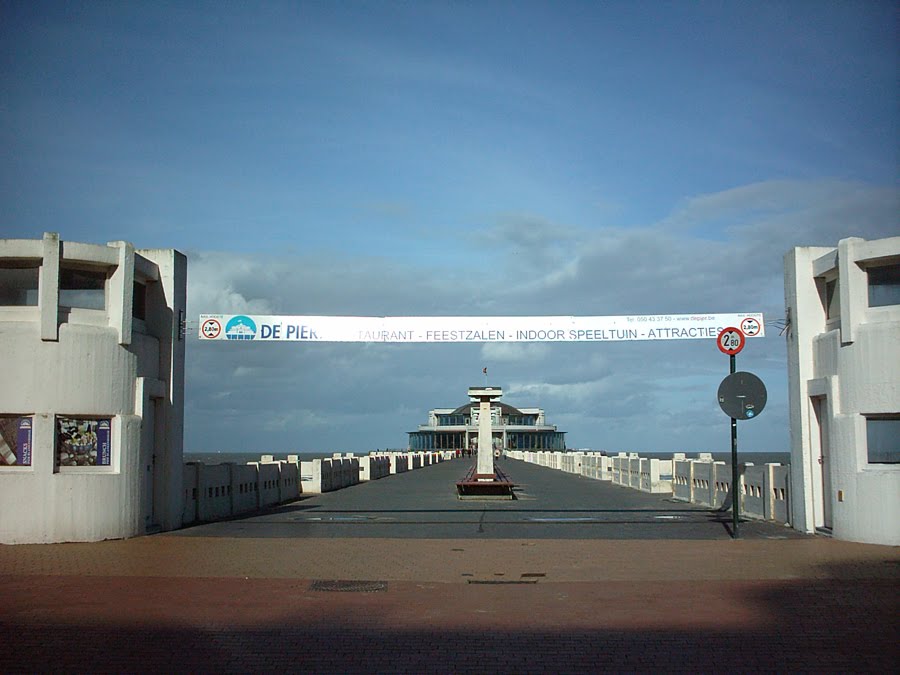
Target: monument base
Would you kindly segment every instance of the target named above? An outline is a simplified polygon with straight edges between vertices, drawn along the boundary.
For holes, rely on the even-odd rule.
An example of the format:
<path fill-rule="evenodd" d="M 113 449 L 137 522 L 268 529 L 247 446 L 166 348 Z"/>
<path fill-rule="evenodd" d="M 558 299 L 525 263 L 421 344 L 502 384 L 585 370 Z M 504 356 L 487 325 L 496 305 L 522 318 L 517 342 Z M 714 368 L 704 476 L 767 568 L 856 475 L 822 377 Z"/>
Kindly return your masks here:
<path fill-rule="evenodd" d="M 495 465 L 493 474 L 482 474 L 476 473 L 476 466 L 472 467 L 464 479 L 456 483 L 458 499 L 463 500 L 514 500 L 515 496 L 513 489 L 515 485 Z"/>

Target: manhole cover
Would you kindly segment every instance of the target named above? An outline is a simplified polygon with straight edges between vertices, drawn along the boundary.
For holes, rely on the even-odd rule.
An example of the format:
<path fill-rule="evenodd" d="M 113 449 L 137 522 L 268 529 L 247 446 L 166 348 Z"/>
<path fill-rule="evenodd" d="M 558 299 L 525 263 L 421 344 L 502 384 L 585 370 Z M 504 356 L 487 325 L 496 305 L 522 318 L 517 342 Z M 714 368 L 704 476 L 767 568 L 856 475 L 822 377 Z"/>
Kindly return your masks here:
<path fill-rule="evenodd" d="M 381 581 L 324 580 L 316 580 L 310 583 L 309 590 L 323 592 L 378 592 L 387 590 L 387 582 Z"/>

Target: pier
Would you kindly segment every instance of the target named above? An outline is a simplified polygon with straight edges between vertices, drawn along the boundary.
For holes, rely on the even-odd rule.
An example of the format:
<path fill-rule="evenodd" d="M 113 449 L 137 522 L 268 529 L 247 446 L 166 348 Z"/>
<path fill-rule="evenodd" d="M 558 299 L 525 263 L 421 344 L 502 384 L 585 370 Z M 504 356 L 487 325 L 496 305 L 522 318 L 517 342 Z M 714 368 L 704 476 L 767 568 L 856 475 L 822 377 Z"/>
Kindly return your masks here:
<path fill-rule="evenodd" d="M 145 537 L 96 543 L 0 546 L 0 624 L 11 637 L 0 655 L 2 672 L 90 671 L 223 672 L 399 672 L 482 673 L 488 659 L 494 672 L 700 671 L 753 670 L 889 671 L 899 625 L 897 584 L 900 553 L 895 548 L 851 543 L 806 535 L 769 521 L 747 521 L 741 541 L 731 540 L 721 514 L 713 509 L 506 457 L 499 462 L 517 487 L 515 501 L 458 501 L 455 483 L 468 467 L 467 460 L 446 461 L 300 499 L 256 513 Z"/>

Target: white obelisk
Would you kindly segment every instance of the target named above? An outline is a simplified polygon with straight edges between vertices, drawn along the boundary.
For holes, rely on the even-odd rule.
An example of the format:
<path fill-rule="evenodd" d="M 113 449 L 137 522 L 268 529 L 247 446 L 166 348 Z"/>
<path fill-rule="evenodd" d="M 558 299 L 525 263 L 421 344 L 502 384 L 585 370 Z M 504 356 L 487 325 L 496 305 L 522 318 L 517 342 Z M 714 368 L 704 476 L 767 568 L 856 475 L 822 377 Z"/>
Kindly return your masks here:
<path fill-rule="evenodd" d="M 476 473 L 479 480 L 494 480 L 494 462 L 491 407 L 491 400 L 500 397 L 502 393 L 502 389 L 498 387 L 470 387 L 468 391 L 469 397 L 479 401 L 478 446 Z"/>

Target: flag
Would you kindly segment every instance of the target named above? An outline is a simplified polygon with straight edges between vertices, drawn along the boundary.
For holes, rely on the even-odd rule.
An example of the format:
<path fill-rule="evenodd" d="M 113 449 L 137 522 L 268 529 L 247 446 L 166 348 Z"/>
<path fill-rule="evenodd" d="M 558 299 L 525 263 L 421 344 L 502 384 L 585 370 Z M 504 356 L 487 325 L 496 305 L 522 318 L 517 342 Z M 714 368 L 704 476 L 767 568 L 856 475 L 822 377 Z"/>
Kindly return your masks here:
<path fill-rule="evenodd" d="M 483 369 L 483 374 L 487 375 L 487 369 L 485 366 Z"/>

